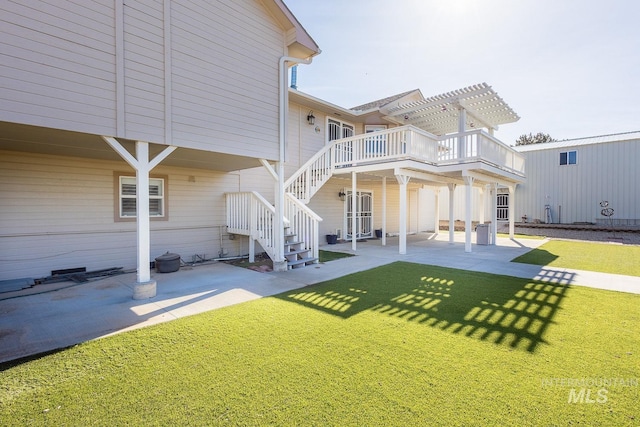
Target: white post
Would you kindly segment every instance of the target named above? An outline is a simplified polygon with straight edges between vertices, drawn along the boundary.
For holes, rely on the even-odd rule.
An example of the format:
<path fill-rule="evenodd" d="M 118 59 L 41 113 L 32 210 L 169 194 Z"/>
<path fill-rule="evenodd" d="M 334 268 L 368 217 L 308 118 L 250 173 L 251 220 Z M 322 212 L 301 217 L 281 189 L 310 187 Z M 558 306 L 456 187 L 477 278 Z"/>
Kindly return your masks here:
<path fill-rule="evenodd" d="M 357 240 L 357 183 L 356 172 L 352 172 L 352 187 L 351 210 L 352 216 L 351 220 L 352 242 L 352 250 L 356 252 Z"/>
<path fill-rule="evenodd" d="M 136 152 L 136 156 L 139 166 L 136 172 L 136 202 L 137 210 L 136 214 L 137 224 L 137 257 L 138 261 L 137 282 L 142 283 L 149 282 L 151 278 L 150 273 L 150 234 L 149 203 L 149 194 L 148 143 L 137 141 L 135 144 Z"/>
<path fill-rule="evenodd" d="M 472 196 L 473 184 L 474 178 L 470 176 L 464 176 L 466 190 L 465 213 L 465 252 L 471 252 L 472 250 L 471 236 L 472 220 Z"/>
<path fill-rule="evenodd" d="M 485 188 L 483 187 L 479 187 L 481 188 L 478 188 L 480 203 L 479 217 L 479 221 L 480 225 L 485 223 L 485 214 L 486 206 L 485 201 L 486 197 L 485 196 Z"/>
<path fill-rule="evenodd" d="M 492 245 L 497 245 L 497 226 L 498 228 L 497 220 L 498 216 L 497 215 L 497 194 L 498 184 L 494 183 L 490 185 L 491 191 L 491 217 Z"/>
<path fill-rule="evenodd" d="M 449 183 L 447 184 L 449 191 L 449 243 L 453 244 L 454 242 L 455 223 L 454 212 L 454 192 L 456 187 L 456 183 Z"/>
<path fill-rule="evenodd" d="M 463 107 L 459 107 L 459 113 L 458 130 L 459 134 L 458 141 L 458 158 L 463 160 L 466 156 L 465 138 L 462 134 L 466 129 L 466 111 Z"/>
<path fill-rule="evenodd" d="M 168 146 L 153 159 L 149 161 L 149 150 L 147 142 L 137 141 L 135 145 L 136 151 L 136 156 L 131 155 L 114 137 L 101 136 L 136 172 L 136 203 L 137 249 L 137 282 L 134 286 L 133 299 L 144 299 L 156 296 L 157 281 L 151 280 L 150 263 L 150 231 L 149 208 L 149 172 L 174 151 L 178 147 Z"/>
<path fill-rule="evenodd" d="M 386 232 L 387 210 L 387 178 L 383 176 L 382 183 L 382 233 L 381 242 L 382 246 L 386 246 Z"/>
<path fill-rule="evenodd" d="M 256 222 L 257 218 L 257 200 L 253 196 L 249 196 L 249 252 L 249 262 L 251 263 L 255 262 L 255 238 L 257 231 L 257 226 Z"/>
<path fill-rule="evenodd" d="M 515 194 L 516 184 L 508 186 L 509 198 L 508 210 L 509 222 L 509 238 L 514 240 L 514 223 L 515 217 L 514 219 L 515 213 Z"/>
<path fill-rule="evenodd" d="M 399 184 L 399 254 L 403 255 L 406 254 L 407 226 L 407 185 L 411 177 L 396 174 L 396 178 Z"/>
<path fill-rule="evenodd" d="M 440 208 L 440 200 L 439 196 L 440 192 L 440 188 L 435 188 L 433 189 L 434 193 L 434 223 L 435 221 L 434 228 L 434 234 L 437 236 L 439 233 L 439 226 L 440 218 L 439 214 Z"/>
<path fill-rule="evenodd" d="M 278 176 L 275 186 L 275 202 L 274 206 L 275 210 L 274 232 L 274 254 L 273 267 L 274 271 L 286 271 L 287 267 L 283 252 L 284 250 L 284 168 L 283 161 L 278 161 L 276 164 L 276 168 Z"/>

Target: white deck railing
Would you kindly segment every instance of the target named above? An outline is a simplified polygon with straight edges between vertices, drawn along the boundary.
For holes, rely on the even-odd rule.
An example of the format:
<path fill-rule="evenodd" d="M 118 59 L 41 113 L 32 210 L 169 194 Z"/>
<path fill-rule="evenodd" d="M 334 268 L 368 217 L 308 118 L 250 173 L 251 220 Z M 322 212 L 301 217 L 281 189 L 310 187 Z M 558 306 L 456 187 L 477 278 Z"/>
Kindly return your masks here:
<path fill-rule="evenodd" d="M 368 164 L 382 163 L 397 160 L 410 159 L 429 164 L 439 166 L 477 162 L 483 162 L 517 175 L 524 176 L 524 157 L 512 148 L 482 130 L 475 130 L 457 134 L 446 135 L 439 137 L 410 125 L 377 132 L 361 134 L 334 141 L 318 152 L 285 182 L 285 191 L 293 194 L 306 204 L 326 181 L 330 179 L 336 169 Z"/>

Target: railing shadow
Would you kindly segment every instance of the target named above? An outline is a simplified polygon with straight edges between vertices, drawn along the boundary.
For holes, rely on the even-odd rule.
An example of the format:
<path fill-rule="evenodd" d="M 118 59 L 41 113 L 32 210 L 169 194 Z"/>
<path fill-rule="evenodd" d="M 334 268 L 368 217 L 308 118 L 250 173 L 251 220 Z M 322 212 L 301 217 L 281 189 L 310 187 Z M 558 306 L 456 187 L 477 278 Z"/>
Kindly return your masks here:
<path fill-rule="evenodd" d="M 277 296 L 276 297 L 347 319 L 366 310 L 435 328 L 443 331 L 534 353 L 540 344 L 546 344 L 545 335 L 550 327 L 573 278 L 573 274 L 548 270 L 545 280 L 562 281 L 558 283 L 444 268 L 435 266 L 398 262 Z M 384 269 L 398 270 L 393 279 L 387 279 L 389 272 Z"/>

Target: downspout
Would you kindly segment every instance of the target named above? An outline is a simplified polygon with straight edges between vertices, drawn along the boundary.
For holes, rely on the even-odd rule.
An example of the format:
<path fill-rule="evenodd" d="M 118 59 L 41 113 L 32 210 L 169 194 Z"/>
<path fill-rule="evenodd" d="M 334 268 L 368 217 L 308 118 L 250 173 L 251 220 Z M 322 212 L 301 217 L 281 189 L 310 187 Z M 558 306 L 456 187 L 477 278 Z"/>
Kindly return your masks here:
<path fill-rule="evenodd" d="M 283 271 L 287 268 L 284 256 L 284 165 L 286 157 L 288 102 L 288 77 L 286 63 L 291 62 L 298 64 L 311 64 L 312 58 L 304 60 L 294 57 L 284 56 L 279 59 L 279 153 L 276 168 L 278 179 L 276 183 L 275 218 L 275 259 L 273 262 L 273 267 L 274 271 Z"/>

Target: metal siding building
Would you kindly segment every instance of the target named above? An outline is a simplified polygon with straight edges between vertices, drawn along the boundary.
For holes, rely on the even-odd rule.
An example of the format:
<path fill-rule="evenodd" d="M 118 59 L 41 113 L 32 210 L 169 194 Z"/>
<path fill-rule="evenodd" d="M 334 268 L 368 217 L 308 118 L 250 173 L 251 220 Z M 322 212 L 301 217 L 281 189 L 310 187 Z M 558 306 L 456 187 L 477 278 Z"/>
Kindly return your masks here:
<path fill-rule="evenodd" d="M 527 172 L 526 182 L 518 186 L 515 196 L 516 221 L 526 214 L 529 221 L 540 220 L 545 223 L 545 205 L 550 205 L 552 223 L 573 223 L 577 222 L 608 223 L 623 225 L 640 224 L 640 173 L 637 168 L 640 163 L 640 131 L 619 134 L 520 146 L 516 148 L 526 156 Z M 600 203 L 606 200 L 615 213 L 609 218 L 603 215 Z"/>

